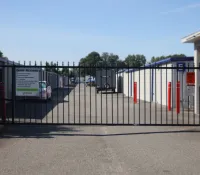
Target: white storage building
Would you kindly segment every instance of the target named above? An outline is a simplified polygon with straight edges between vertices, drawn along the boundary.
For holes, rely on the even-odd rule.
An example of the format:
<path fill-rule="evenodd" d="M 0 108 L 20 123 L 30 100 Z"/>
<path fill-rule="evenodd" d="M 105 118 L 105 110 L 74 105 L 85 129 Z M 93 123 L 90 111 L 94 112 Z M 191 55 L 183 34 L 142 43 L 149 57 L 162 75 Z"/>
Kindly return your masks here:
<path fill-rule="evenodd" d="M 131 69 L 124 71 L 123 78 L 124 76 L 123 87 L 123 91 L 125 95 L 129 97 L 134 97 L 133 91 L 135 81 L 137 84 L 137 99 L 143 100 L 149 102 L 155 102 L 162 105 L 167 105 L 168 89 L 168 83 L 171 82 L 171 99 L 172 99 L 171 103 L 172 107 L 176 107 L 176 86 L 177 80 L 180 81 L 180 96 L 182 103 L 185 107 L 188 106 L 188 97 L 186 93 L 187 88 L 186 83 L 186 72 L 193 72 L 194 70 L 190 68 L 194 66 L 193 57 L 176 57 L 178 58 L 172 57 L 174 58 L 169 58 L 153 63 L 137 69 Z M 193 101 L 193 97 L 190 97 L 190 105 Z M 177 66 L 181 69 L 172 68 Z M 167 69 L 161 67 L 163 67 L 170 67 Z"/>

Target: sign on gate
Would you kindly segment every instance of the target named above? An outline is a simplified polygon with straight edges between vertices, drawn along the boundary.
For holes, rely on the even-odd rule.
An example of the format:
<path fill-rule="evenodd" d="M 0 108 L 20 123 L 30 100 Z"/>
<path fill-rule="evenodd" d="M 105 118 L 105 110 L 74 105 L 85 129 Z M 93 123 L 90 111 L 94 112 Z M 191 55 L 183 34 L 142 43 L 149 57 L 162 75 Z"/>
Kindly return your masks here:
<path fill-rule="evenodd" d="M 195 86 L 187 86 L 186 89 L 186 95 L 189 96 L 194 96 L 195 90 Z"/>
<path fill-rule="evenodd" d="M 186 77 L 186 82 L 188 86 L 194 86 L 195 84 L 195 73 L 193 72 L 187 72 Z"/>
<path fill-rule="evenodd" d="M 37 68 L 16 68 L 16 96 L 39 96 L 39 69 Z"/>

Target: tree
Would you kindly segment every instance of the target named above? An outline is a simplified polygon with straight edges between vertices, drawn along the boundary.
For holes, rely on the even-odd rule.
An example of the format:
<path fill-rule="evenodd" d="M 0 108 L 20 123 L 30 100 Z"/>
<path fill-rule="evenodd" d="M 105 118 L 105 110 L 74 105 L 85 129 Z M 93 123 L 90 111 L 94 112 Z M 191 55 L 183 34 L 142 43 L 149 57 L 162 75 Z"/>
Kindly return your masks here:
<path fill-rule="evenodd" d="M 5 56 L 2 54 L 4 53 L 0 51 L 0 57 L 1 57 Z"/>
<path fill-rule="evenodd" d="M 63 67 L 61 71 L 62 75 L 68 76 L 69 74 L 69 68 L 65 67 Z"/>
<path fill-rule="evenodd" d="M 144 66 L 146 62 L 146 59 L 144 55 L 140 55 L 139 54 L 135 55 L 129 55 L 125 58 L 125 62 L 126 66 L 133 67 L 137 67 Z"/>
<path fill-rule="evenodd" d="M 122 68 L 127 67 L 125 61 L 121 60 L 118 60 L 117 62 L 117 66 L 118 68 Z"/>
<path fill-rule="evenodd" d="M 186 55 L 182 54 L 176 54 L 172 55 L 164 56 L 156 57 L 152 57 L 151 59 L 151 63 L 159 61 L 167 58 L 178 57 L 186 57 Z"/>
<path fill-rule="evenodd" d="M 103 65 L 106 66 L 116 66 L 118 62 L 119 58 L 119 56 L 112 53 L 109 54 L 108 52 L 103 52 L 101 56 L 102 62 L 103 60 Z"/>
<path fill-rule="evenodd" d="M 46 62 L 45 71 L 50 72 L 54 72 L 58 74 L 62 74 L 62 71 L 61 70 L 57 68 L 57 65 L 58 64 L 54 63 L 50 62 L 52 63 Z"/>
<path fill-rule="evenodd" d="M 81 58 L 80 62 L 79 60 L 79 66 L 87 66 L 90 68 L 82 68 L 81 67 L 80 72 L 82 76 L 87 75 L 95 76 L 96 72 L 95 66 L 98 65 L 100 65 L 102 62 L 102 58 L 101 58 L 99 53 L 94 51 L 90 53 L 84 58 Z"/>

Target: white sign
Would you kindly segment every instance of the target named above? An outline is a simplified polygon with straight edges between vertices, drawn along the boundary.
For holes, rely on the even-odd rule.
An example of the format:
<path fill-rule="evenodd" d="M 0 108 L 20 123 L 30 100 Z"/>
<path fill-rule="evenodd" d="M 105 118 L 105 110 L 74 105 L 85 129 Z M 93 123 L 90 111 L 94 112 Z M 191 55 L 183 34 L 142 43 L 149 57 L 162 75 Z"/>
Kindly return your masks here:
<path fill-rule="evenodd" d="M 37 68 L 16 68 L 16 96 L 39 96 L 39 69 Z"/>
<path fill-rule="evenodd" d="M 186 95 L 189 96 L 194 96 L 195 86 L 186 86 Z"/>

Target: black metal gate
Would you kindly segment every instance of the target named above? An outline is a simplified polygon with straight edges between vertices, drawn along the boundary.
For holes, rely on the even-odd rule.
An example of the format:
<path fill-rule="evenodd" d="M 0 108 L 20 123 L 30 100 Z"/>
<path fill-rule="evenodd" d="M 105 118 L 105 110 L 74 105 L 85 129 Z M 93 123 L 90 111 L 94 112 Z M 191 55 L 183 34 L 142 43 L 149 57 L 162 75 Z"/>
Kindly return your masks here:
<path fill-rule="evenodd" d="M 10 64 L 6 64 L 1 66 L 7 79 L 4 83 L 4 90 L 1 89 L 1 124 L 23 124 L 50 125 L 54 124 L 59 125 L 163 125 L 200 125 L 200 117 L 194 113 L 194 103 L 193 84 L 188 85 L 186 80 L 187 76 L 187 72 L 194 72 L 195 69 L 200 69 L 189 64 L 182 68 L 176 66 L 165 64 L 161 66 L 153 65 L 141 67 L 97 66 L 86 65 L 82 66 L 76 66 L 64 65 L 60 66 L 57 64 L 47 66 Z M 52 92 L 50 97 L 44 90 L 38 89 L 39 95 L 30 97 L 29 94 L 37 90 L 29 86 L 29 81 L 33 81 L 33 74 L 27 74 L 28 78 L 21 74 L 15 73 L 19 69 L 29 71 L 28 68 L 37 68 L 39 77 L 34 79 L 46 82 L 51 86 Z M 102 71 L 106 75 L 96 76 L 96 71 Z M 18 94 L 17 90 L 23 92 L 21 96 Z M 49 99 L 44 98 L 44 93 Z M 101 83 L 96 84 L 97 81 Z"/>

